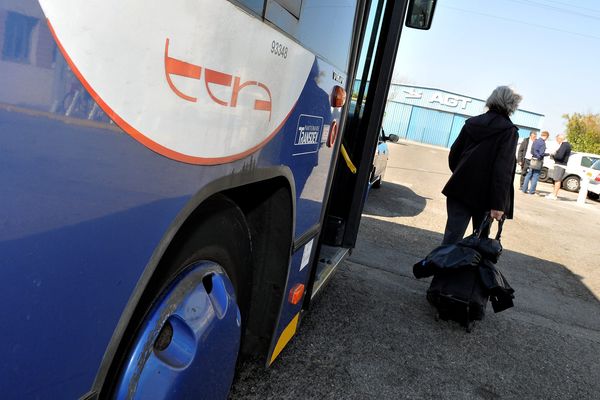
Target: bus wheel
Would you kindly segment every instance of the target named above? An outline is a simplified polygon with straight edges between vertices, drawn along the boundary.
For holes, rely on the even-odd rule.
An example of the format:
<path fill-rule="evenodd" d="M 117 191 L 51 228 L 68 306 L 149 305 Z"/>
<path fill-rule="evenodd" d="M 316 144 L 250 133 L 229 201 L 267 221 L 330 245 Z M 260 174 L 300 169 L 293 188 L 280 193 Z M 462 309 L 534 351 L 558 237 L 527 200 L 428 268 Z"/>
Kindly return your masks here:
<path fill-rule="evenodd" d="M 251 252 L 247 226 L 243 214 L 232 202 L 223 210 L 222 204 L 218 212 L 209 210 L 205 211 L 192 231 L 187 234 L 169 263 L 168 277 L 142 321 L 119 375 L 114 397 L 121 399 L 147 399 L 188 398 L 211 399 L 226 398 L 233 379 L 242 335 L 244 306 L 240 303 L 248 289 L 241 287 L 245 281 L 245 273 L 250 267 Z"/>

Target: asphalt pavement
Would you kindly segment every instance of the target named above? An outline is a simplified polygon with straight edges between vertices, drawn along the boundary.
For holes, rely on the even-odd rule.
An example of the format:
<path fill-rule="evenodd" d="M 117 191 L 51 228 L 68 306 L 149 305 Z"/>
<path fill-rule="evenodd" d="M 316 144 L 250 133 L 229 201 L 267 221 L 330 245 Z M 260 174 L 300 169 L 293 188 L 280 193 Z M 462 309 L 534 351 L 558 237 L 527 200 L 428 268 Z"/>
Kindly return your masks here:
<path fill-rule="evenodd" d="M 250 361 L 241 365 L 231 393 L 233 399 L 600 399 L 600 202 L 589 201 L 584 205 L 577 205 L 575 194 L 562 191 L 557 202 L 538 195 L 516 194 L 515 219 L 506 222 L 503 237 L 504 250 L 499 265 L 516 292 L 515 307 L 496 315 L 488 305 L 486 317 L 469 334 L 456 323 L 434 320 L 435 313 L 424 298 L 430 279 L 418 280 L 412 276 L 412 266 L 441 241 L 445 218 L 445 199 L 440 192 L 449 175 L 446 150 L 404 142 L 390 145 L 390 160 L 382 187 L 370 193 L 363 215 L 357 248 L 343 264 L 312 308 L 303 318 L 297 334 L 272 367 L 267 370 Z M 542 195 L 550 192 L 551 186 L 540 182 L 537 189 Z"/>

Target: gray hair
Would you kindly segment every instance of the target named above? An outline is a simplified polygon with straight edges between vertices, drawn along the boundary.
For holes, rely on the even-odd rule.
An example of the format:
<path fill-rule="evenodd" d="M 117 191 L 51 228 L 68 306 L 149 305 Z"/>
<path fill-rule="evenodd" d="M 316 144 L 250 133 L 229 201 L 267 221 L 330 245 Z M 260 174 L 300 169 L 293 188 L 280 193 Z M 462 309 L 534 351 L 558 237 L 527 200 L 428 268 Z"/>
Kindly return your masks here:
<path fill-rule="evenodd" d="M 522 99 L 522 96 L 514 92 L 510 87 L 506 86 L 498 86 L 492 93 L 489 97 L 486 102 L 486 107 L 491 110 L 499 111 L 509 116 L 513 114 L 517 109 Z"/>

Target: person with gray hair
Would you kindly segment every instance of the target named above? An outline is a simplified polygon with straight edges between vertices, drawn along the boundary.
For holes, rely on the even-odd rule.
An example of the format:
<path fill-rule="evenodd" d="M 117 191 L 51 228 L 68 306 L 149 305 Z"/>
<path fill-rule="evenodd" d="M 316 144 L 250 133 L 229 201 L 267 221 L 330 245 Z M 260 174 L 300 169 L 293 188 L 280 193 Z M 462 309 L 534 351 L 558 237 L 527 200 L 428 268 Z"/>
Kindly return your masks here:
<path fill-rule="evenodd" d="M 522 96 L 514 92 L 510 87 L 506 86 L 498 86 L 492 93 L 489 97 L 486 102 L 486 107 L 490 110 L 495 110 L 507 116 L 511 116 L 517 109 L 522 99 Z"/>
<path fill-rule="evenodd" d="M 512 218 L 513 214 L 514 192 L 513 183 L 516 167 L 516 149 L 518 141 L 518 129 L 509 118 L 517 109 L 522 97 L 507 86 L 498 86 L 487 99 L 486 105 L 489 111 L 481 115 L 470 118 L 466 121 L 459 135 L 451 147 L 449 155 L 449 166 L 452 174 L 442 192 L 447 198 L 447 221 L 443 240 L 443 244 L 456 243 L 462 239 L 471 219 L 474 228 L 478 228 L 488 212 L 495 219 Z M 483 232 L 484 237 L 489 233 Z"/>

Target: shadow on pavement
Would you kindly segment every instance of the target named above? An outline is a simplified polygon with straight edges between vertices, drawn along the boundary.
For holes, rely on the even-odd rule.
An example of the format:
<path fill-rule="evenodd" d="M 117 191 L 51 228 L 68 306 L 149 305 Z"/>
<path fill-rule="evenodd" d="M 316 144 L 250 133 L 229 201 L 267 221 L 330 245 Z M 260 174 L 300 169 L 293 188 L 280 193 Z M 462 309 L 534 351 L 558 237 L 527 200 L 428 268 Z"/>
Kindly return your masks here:
<path fill-rule="evenodd" d="M 594 399 L 600 391 L 600 365 L 597 361 L 600 345 L 600 302 L 583 284 L 580 277 L 572 273 L 563 265 L 506 249 L 498 264 L 516 291 L 515 308 L 495 315 L 489 306 L 485 317 L 469 335 L 456 323 L 435 321 L 434 312 L 424 298 L 430 280 L 416 280 L 412 275 L 412 265 L 442 240 L 439 233 L 389 222 L 363 215 L 358 245 L 353 254 L 341 267 L 312 309 L 303 319 L 297 336 L 270 369 L 244 366 L 232 390 L 231 398 L 258 399 L 272 398 L 357 399 L 441 398 L 446 399 Z"/>
<path fill-rule="evenodd" d="M 404 186 L 386 181 L 383 181 L 379 189 L 370 189 L 368 198 L 364 208 L 364 213 L 372 215 L 376 215 L 384 217 L 410 217 L 418 215 L 425 209 L 428 198 L 417 195 L 414 191 Z"/>

